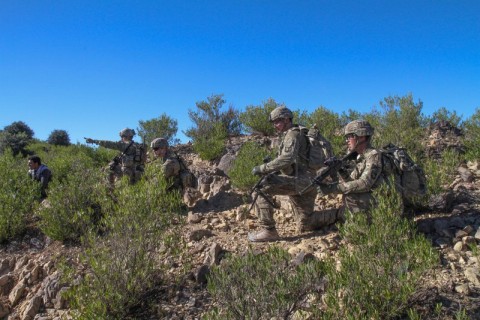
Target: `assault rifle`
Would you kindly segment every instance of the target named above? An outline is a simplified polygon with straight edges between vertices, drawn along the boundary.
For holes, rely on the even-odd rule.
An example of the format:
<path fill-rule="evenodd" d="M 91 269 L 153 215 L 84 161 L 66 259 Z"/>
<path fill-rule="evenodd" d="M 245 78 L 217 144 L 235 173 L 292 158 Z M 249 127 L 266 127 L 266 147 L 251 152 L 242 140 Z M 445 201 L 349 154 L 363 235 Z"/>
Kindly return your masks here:
<path fill-rule="evenodd" d="M 271 174 L 266 174 L 268 175 L 262 175 L 262 176 L 255 185 L 254 185 L 249 193 L 249 197 L 252 197 L 253 192 L 256 192 L 249 209 L 248 212 L 250 212 L 255 204 L 259 195 L 263 197 L 272 207 L 277 208 L 276 204 L 261 190 L 262 185 L 263 181 Z M 267 163 L 271 161 L 271 157 L 266 157 L 263 159 L 263 163 Z"/>
<path fill-rule="evenodd" d="M 320 172 L 316 177 L 311 180 L 311 184 L 306 187 L 300 191 L 299 195 L 302 195 L 315 185 L 319 185 L 322 184 L 323 180 L 332 174 L 337 172 L 343 166 L 346 161 L 355 159 L 358 154 L 356 151 L 352 151 L 343 157 L 339 159 L 335 157 L 328 158 L 324 163 L 326 166 L 319 170 Z"/>

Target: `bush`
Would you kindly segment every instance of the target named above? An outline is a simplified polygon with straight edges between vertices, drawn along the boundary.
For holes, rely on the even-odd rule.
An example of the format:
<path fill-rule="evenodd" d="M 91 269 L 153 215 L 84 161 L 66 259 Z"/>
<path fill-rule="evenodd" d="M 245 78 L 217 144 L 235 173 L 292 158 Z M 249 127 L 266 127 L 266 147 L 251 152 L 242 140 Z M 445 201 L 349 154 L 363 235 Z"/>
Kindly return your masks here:
<path fill-rule="evenodd" d="M 479 145 L 480 137 L 480 108 L 477 108 L 472 116 L 466 120 L 464 124 L 465 126 L 465 143 L 467 150 L 465 156 L 467 160 L 474 161 L 480 159 L 480 143 Z"/>
<path fill-rule="evenodd" d="M 452 182 L 455 176 L 457 169 L 462 162 L 464 156 L 459 154 L 454 150 L 445 150 L 442 154 L 440 160 L 430 158 L 425 160 L 422 166 L 424 170 L 427 180 L 427 196 L 434 195 L 438 194 L 444 191 L 448 185 Z"/>
<path fill-rule="evenodd" d="M 343 127 L 344 125 L 339 115 L 338 114 L 323 107 L 319 107 L 313 111 L 307 124 L 310 128 L 310 126 L 317 125 L 318 129 L 323 136 L 331 143 L 334 154 L 338 155 L 343 153 L 345 149 L 345 139 L 343 133 Z"/>
<path fill-rule="evenodd" d="M 71 288 L 67 295 L 78 319 L 124 319 L 132 307 L 141 304 L 143 294 L 155 285 L 161 285 L 161 281 L 166 279 L 165 270 L 171 257 L 182 252 L 183 248 L 180 232 L 182 217 L 178 215 L 182 206 L 181 198 L 178 192 L 166 192 L 168 185 L 162 175 L 157 173 L 153 166 L 147 166 L 143 180 L 132 186 L 124 179 L 122 184 L 116 192 L 116 202 L 105 210 L 104 224 L 106 231 L 103 237 L 91 232 L 83 239 L 85 250 L 81 256 L 87 270 L 86 275 L 76 281 L 76 285 Z M 75 277 L 73 268 L 69 273 L 71 283 Z"/>
<path fill-rule="evenodd" d="M 266 101 L 262 102 L 262 105 L 256 106 L 247 106 L 244 112 L 240 113 L 239 118 L 245 129 L 249 133 L 259 133 L 265 136 L 269 136 L 274 134 L 275 130 L 271 123 L 268 121 L 270 113 L 277 107 L 282 106 L 282 104 L 278 104 L 273 98 L 270 98 Z"/>
<path fill-rule="evenodd" d="M 171 118 L 165 113 L 156 118 L 149 120 L 144 121 L 142 120 L 139 121 L 139 128 L 137 128 L 138 135 L 140 136 L 144 143 L 149 144 L 153 140 L 160 137 L 167 139 L 170 145 L 176 144 L 180 141 L 174 138 L 176 134 L 178 129 L 178 125 L 177 120 Z"/>
<path fill-rule="evenodd" d="M 252 142 L 246 142 L 241 147 L 236 157 L 232 168 L 229 173 L 230 178 L 233 186 L 242 190 L 248 190 L 253 187 L 259 178 L 251 174 L 253 167 L 260 165 L 267 156 L 272 157 L 274 156 L 274 152 L 269 150 L 265 147 L 260 146 L 258 143 Z"/>
<path fill-rule="evenodd" d="M 43 232 L 53 239 L 65 241 L 68 240 L 78 241 L 88 230 L 92 228 L 99 222 L 101 215 L 100 209 L 101 198 L 105 193 L 106 188 L 102 182 L 104 178 L 99 170 L 95 168 L 87 168 L 83 162 L 80 161 L 72 163 L 70 167 L 69 174 L 60 179 L 54 180 L 50 183 L 48 195 L 50 205 L 40 208 L 38 215 L 42 218 L 39 224 Z"/>
<path fill-rule="evenodd" d="M 323 314 L 325 319 L 393 319 L 405 313 L 408 299 L 415 292 L 419 279 L 426 271 L 437 263 L 438 257 L 431 245 L 423 236 L 416 233 L 413 223 L 400 216 L 402 206 L 400 197 L 394 190 L 390 190 L 386 187 L 382 187 L 374 194 L 379 203 L 371 210 L 369 218 L 365 213 L 348 214 L 347 221 L 340 229 L 341 234 L 349 243 L 351 248 L 344 247 L 340 250 L 338 265 L 333 259 L 328 262 L 326 268 L 329 281 L 325 296 L 326 307 Z"/>
<path fill-rule="evenodd" d="M 298 266 L 290 264 L 291 257 L 285 250 L 272 246 L 265 253 L 259 254 L 250 250 L 243 256 L 231 256 L 226 258 L 221 265 L 213 267 L 209 278 L 207 289 L 219 306 L 218 309 L 211 310 L 206 318 L 211 319 L 289 319 L 295 311 L 300 309 L 308 294 L 315 292 L 315 288 L 321 283 L 323 276 L 323 264 L 317 260 L 311 259 Z"/>
<path fill-rule="evenodd" d="M 70 138 L 67 131 L 63 130 L 53 130 L 50 134 L 47 140 L 48 143 L 54 145 L 66 146 L 70 145 Z"/>
<path fill-rule="evenodd" d="M 27 174 L 27 161 L 22 158 L 14 157 L 11 152 L 7 152 L 0 156 L 0 187 L 2 191 L 0 194 L 0 242 L 8 240 L 22 233 L 26 227 L 26 221 L 28 217 L 32 212 L 36 202 L 40 194 L 40 187 L 38 183 L 30 179 Z"/>
<path fill-rule="evenodd" d="M 201 159 L 206 160 L 213 160 L 220 157 L 223 153 L 225 149 L 225 140 L 227 137 L 227 133 L 224 127 L 221 123 L 217 123 L 212 126 L 210 133 L 208 135 L 196 138 L 193 142 L 193 148 L 195 152 L 197 152 Z"/>

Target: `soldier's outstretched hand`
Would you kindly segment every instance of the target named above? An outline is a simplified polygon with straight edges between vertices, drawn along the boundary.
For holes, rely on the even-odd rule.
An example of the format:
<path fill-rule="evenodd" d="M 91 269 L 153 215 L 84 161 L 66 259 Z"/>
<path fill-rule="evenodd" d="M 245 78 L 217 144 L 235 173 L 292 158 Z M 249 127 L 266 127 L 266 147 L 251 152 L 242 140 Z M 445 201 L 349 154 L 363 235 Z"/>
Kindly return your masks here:
<path fill-rule="evenodd" d="M 86 143 L 94 143 L 94 140 L 90 138 L 85 138 Z"/>

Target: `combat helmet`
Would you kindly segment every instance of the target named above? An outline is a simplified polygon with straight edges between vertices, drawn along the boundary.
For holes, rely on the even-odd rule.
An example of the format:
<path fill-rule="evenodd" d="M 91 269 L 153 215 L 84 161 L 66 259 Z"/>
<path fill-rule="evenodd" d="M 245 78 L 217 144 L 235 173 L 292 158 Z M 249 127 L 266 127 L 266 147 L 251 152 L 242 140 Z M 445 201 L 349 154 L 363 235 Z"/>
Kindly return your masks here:
<path fill-rule="evenodd" d="M 152 141 L 150 146 L 151 146 L 152 149 L 161 148 L 169 147 L 168 146 L 168 140 L 164 138 L 157 138 Z"/>
<path fill-rule="evenodd" d="M 278 119 L 283 118 L 287 118 L 291 119 L 293 118 L 293 114 L 291 110 L 284 106 L 280 106 L 271 111 L 271 112 L 269 116 L 269 121 L 272 122 L 273 122 Z"/>
<path fill-rule="evenodd" d="M 350 134 L 354 134 L 357 136 L 372 136 L 374 133 L 374 129 L 367 120 L 354 120 L 346 125 L 344 135 L 346 136 Z"/>
<path fill-rule="evenodd" d="M 135 132 L 134 130 L 129 128 L 124 128 L 126 129 L 121 130 L 119 134 L 121 138 L 122 137 L 129 137 L 133 138 L 134 134 L 135 136 Z"/>

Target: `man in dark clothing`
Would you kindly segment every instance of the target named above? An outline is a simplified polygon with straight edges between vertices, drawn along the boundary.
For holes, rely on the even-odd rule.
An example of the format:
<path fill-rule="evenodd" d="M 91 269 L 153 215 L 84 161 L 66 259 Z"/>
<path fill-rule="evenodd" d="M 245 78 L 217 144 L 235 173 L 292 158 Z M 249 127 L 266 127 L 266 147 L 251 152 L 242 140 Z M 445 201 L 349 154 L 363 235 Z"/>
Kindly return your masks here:
<path fill-rule="evenodd" d="M 28 158 L 28 165 L 29 169 L 28 173 L 31 178 L 35 180 L 40 182 L 41 186 L 41 198 L 42 200 L 47 197 L 46 190 L 48 187 L 48 185 L 52 178 L 52 174 L 49 168 L 45 165 L 41 163 L 41 158 L 35 155 Z"/>

